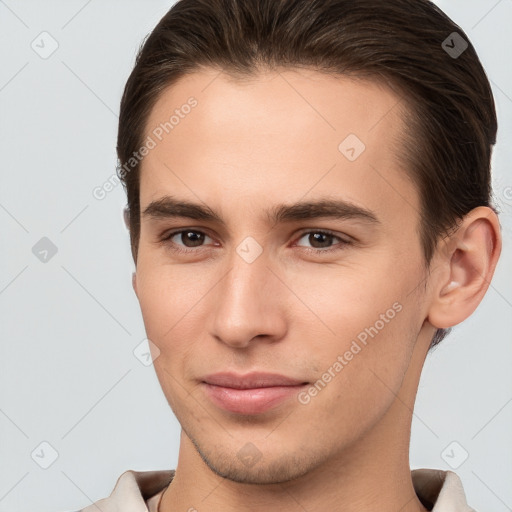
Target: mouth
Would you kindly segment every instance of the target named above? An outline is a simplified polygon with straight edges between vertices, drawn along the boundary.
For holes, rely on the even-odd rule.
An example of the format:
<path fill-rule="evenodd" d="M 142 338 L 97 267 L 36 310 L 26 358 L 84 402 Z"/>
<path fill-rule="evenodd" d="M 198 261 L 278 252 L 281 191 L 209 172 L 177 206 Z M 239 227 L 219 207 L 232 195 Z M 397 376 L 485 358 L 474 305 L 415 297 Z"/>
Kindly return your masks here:
<path fill-rule="evenodd" d="M 225 372 L 209 375 L 202 380 L 201 384 L 206 394 L 213 404 L 228 412 L 253 415 L 262 413 L 275 408 L 287 400 L 297 395 L 309 382 L 304 381 L 277 374 L 254 372 L 243 375 Z"/>

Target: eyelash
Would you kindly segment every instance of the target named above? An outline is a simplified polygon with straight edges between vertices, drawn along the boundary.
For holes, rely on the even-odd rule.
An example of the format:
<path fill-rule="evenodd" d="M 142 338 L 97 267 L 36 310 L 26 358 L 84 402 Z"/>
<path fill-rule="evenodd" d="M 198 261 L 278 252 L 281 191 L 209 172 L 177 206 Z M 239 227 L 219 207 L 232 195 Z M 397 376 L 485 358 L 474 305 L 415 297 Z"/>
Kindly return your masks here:
<path fill-rule="evenodd" d="M 307 252 L 315 254 L 322 254 L 335 252 L 343 249 L 347 246 L 352 245 L 352 241 L 343 239 L 329 230 L 318 229 L 316 230 L 311 230 L 301 233 L 298 240 L 309 234 L 320 234 L 339 239 L 339 243 L 331 248 L 323 249 L 310 248 L 301 246 L 301 248 Z M 170 241 L 175 235 L 188 232 L 198 233 L 207 236 L 207 234 L 199 230 L 191 229 L 182 229 L 171 232 L 163 236 L 160 241 L 160 242 L 174 252 L 187 254 L 196 253 L 205 246 L 199 246 L 196 248 L 184 248 Z"/>

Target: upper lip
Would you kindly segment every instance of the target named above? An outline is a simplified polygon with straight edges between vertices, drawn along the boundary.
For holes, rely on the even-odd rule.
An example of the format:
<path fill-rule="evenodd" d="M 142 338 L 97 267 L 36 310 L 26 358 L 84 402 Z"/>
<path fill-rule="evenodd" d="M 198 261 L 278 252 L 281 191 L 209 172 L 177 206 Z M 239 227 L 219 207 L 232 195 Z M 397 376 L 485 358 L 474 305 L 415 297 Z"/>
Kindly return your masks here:
<path fill-rule="evenodd" d="M 253 372 L 245 374 L 239 374 L 228 372 L 224 372 L 209 375 L 203 378 L 203 382 L 213 385 L 224 387 L 239 389 L 245 389 L 269 387 L 280 386 L 292 386 L 304 384 L 307 382 L 278 374 L 259 372 Z"/>

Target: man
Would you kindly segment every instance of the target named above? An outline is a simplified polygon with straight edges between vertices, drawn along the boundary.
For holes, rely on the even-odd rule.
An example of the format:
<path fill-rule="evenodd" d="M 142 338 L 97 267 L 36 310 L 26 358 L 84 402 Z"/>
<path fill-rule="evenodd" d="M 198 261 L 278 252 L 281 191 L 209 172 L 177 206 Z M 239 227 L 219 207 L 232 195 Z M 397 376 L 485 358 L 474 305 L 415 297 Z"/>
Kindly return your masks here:
<path fill-rule="evenodd" d="M 166 14 L 143 45 L 122 97 L 118 139 L 119 173 L 128 193 L 127 219 L 136 269 L 133 279 L 160 384 L 182 428 L 177 471 L 125 472 L 110 496 L 83 510 L 231 512 L 235 510 L 324 511 L 471 511 L 456 473 L 425 469 L 409 471 L 410 423 L 422 367 L 430 348 L 475 310 L 489 286 L 501 249 L 499 222 L 490 202 L 490 158 L 496 135 L 496 116 L 490 86 L 474 50 L 463 31 L 428 0 L 181 0 Z"/>

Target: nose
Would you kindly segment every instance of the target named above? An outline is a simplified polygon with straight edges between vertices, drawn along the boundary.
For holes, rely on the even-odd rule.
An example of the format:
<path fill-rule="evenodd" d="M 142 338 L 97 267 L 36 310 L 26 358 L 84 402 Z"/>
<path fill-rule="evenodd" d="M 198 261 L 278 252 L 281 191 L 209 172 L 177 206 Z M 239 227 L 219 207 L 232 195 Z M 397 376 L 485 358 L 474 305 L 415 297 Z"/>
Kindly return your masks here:
<path fill-rule="evenodd" d="M 233 256 L 230 260 L 229 270 L 217 285 L 210 299 L 214 305 L 212 309 L 212 322 L 211 335 L 218 340 L 234 348 L 246 348 L 256 339 L 274 342 L 284 337 L 287 326 L 287 312 L 289 308 L 287 304 L 286 288 L 276 275 L 277 271 L 271 268 L 264 252 L 254 261 L 250 262 L 246 261 L 234 251 Z"/>

